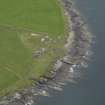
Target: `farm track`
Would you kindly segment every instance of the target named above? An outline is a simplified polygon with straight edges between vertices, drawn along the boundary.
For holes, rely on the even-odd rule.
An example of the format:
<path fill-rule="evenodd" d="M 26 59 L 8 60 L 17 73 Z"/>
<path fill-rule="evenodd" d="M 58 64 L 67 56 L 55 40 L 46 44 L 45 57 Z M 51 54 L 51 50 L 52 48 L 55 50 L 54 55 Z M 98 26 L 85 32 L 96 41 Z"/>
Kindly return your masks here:
<path fill-rule="evenodd" d="M 18 27 L 12 25 L 4 24 L 0 24 L 0 29 L 6 30 L 9 31 L 13 31 L 21 33 L 21 32 L 30 33 L 38 34 L 42 36 L 44 35 L 48 35 L 48 33 L 36 32 L 31 29 L 26 28 Z"/>
<path fill-rule="evenodd" d="M 12 73 L 21 80 L 23 79 L 23 77 L 19 75 L 19 74 L 15 72 L 11 69 L 7 67 L 6 68 L 7 71 Z"/>
<path fill-rule="evenodd" d="M 21 32 L 33 32 L 33 30 L 20 27 L 16 27 L 11 25 L 6 25 L 8 24 L 2 25 L 0 23 L 0 29 L 4 29 L 8 31 L 12 31 Z"/>

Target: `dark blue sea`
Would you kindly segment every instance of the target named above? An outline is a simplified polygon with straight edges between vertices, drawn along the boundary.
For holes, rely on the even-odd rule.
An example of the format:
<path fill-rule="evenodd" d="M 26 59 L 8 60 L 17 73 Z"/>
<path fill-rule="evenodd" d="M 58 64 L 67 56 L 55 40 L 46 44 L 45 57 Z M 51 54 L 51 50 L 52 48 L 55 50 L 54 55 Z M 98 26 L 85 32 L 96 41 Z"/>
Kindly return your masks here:
<path fill-rule="evenodd" d="M 63 92 L 53 92 L 52 96 L 48 98 L 41 98 L 39 105 L 105 105 L 105 0 L 72 0 L 76 2 L 76 6 L 77 8 L 80 12 L 85 21 L 88 25 L 91 31 L 95 38 L 94 39 L 95 42 L 92 47 L 94 54 L 91 58 L 91 60 L 87 69 L 83 69 L 87 72 L 84 75 L 83 79 L 77 84 L 69 84 L 64 88 Z"/>

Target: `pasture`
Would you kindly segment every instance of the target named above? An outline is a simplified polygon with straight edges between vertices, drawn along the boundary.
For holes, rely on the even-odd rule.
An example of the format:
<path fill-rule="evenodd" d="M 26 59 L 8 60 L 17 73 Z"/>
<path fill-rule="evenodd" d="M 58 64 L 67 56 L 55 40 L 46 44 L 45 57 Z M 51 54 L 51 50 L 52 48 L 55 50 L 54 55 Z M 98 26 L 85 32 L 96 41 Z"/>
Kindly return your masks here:
<path fill-rule="evenodd" d="M 64 18 L 62 10 L 60 6 L 56 0 L 0 0 L 0 95 L 3 95 L 9 92 L 9 93 L 23 88 L 28 86 L 33 82 L 29 79 L 34 77 L 36 78 L 40 78 L 40 76 L 45 75 L 46 72 L 52 69 L 53 62 L 57 59 L 63 56 L 64 52 L 64 39 L 65 27 Z"/>

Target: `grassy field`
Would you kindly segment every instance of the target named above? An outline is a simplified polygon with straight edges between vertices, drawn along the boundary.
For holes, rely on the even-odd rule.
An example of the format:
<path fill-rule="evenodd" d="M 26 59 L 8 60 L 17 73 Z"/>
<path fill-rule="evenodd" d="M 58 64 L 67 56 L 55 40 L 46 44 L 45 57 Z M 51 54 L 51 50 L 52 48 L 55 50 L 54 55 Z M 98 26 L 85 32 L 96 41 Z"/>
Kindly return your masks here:
<path fill-rule="evenodd" d="M 64 53 L 64 46 L 63 48 L 64 42 L 64 35 L 65 29 L 64 18 L 60 6 L 57 2 L 56 0 L 0 0 L 0 95 L 2 95 L 15 90 L 21 89 L 27 86 L 33 82 L 29 79 L 32 77 L 38 78 L 42 75 L 44 75 L 47 71 L 51 69 L 52 65 L 52 61 L 53 63 L 57 58 L 62 56 Z"/>
<path fill-rule="evenodd" d="M 60 34 L 64 33 L 64 24 L 62 20 L 61 13 L 60 9 L 56 1 L 56 0 L 26 0 L 8 0 L 10 1 L 4 0 L 0 0 L 0 24 L 10 25 L 16 27 L 30 29 L 35 31 L 36 32 L 46 32 L 50 34 Z"/>

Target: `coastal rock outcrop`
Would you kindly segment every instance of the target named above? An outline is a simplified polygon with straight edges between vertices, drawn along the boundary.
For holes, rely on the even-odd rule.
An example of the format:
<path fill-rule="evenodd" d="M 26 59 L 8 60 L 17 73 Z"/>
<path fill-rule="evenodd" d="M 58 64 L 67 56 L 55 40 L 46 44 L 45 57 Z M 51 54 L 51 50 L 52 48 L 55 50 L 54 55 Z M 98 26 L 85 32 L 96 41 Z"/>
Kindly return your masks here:
<path fill-rule="evenodd" d="M 37 101 L 36 101 L 37 97 L 41 95 L 44 96 L 49 96 L 48 90 L 51 88 L 51 89 L 59 91 L 62 91 L 63 86 L 66 85 L 67 82 L 74 83 L 81 79 L 81 67 L 87 67 L 87 62 L 89 61 L 89 57 L 92 53 L 90 50 L 90 49 L 92 42 L 92 37 L 91 33 L 90 33 L 82 20 L 80 15 L 73 6 L 73 3 L 68 0 L 59 0 L 59 3 L 63 6 L 64 10 L 64 14 L 67 18 L 67 31 L 68 35 L 67 43 L 65 43 L 66 53 L 64 57 L 60 59 L 57 60 L 54 65 L 52 70 L 50 71 L 49 71 L 48 75 L 43 76 L 40 80 L 34 80 L 33 78 L 33 85 L 30 87 L 20 92 L 10 96 L 8 96 L 2 99 L 2 101 L 0 101 L 0 105 L 32 105 L 36 103 L 37 105 Z M 42 42 L 46 39 L 41 39 L 41 43 Z M 34 99 L 36 102 L 33 102 Z M 35 54 L 37 55 L 37 51 Z"/>

